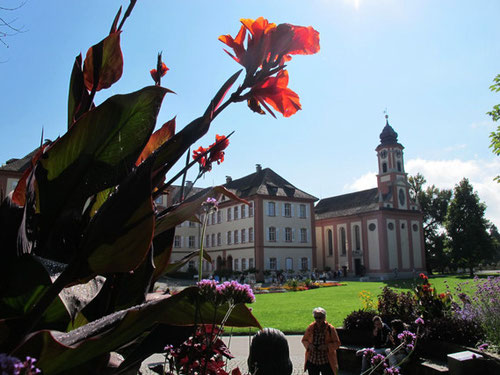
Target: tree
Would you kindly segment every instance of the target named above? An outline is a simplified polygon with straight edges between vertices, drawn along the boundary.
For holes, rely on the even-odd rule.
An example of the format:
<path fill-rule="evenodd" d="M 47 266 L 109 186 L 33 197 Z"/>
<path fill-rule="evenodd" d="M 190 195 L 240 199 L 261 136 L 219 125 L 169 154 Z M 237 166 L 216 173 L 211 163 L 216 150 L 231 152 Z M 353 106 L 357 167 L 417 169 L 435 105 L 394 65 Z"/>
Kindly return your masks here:
<path fill-rule="evenodd" d="M 451 257 L 456 264 L 461 267 L 468 267 L 472 277 L 475 268 L 480 263 L 484 261 L 488 261 L 493 258 L 492 243 L 488 231 L 489 223 L 484 216 L 486 205 L 480 201 L 478 194 L 474 190 L 468 179 L 464 178 L 454 189 L 454 196 L 450 203 L 445 225 L 448 236 L 448 246 L 451 252 Z"/>
<path fill-rule="evenodd" d="M 411 197 L 420 203 L 420 208 L 423 214 L 423 227 L 425 243 L 426 259 L 426 268 L 430 273 L 434 267 L 443 271 L 445 267 L 449 262 L 444 246 L 443 235 L 444 230 L 443 226 L 447 213 L 449 203 L 452 195 L 452 191 L 447 189 L 440 189 L 433 185 L 429 186 L 424 190 L 423 186 L 427 182 L 423 175 L 419 173 L 415 176 L 410 176 L 409 179 Z"/>
<path fill-rule="evenodd" d="M 5 38 L 12 36 L 19 33 L 23 32 L 23 28 L 15 25 L 17 19 L 13 19 L 5 17 L 6 12 L 11 12 L 15 11 L 25 5 L 25 1 L 21 1 L 17 6 L 12 7 L 8 7 L 0 6 L 0 43 L 7 47 L 9 45 L 5 42 Z"/>
<path fill-rule="evenodd" d="M 492 148 L 492 152 L 500 157 L 500 125 L 498 125 L 497 130 L 490 133 L 490 140 L 491 138 L 490 148 Z M 486 113 L 492 117 L 493 121 L 497 122 L 500 118 L 500 104 L 498 104 L 493 107 L 492 111 Z M 494 84 L 489 88 L 493 92 L 500 92 L 500 74 L 494 78 Z M 500 183 L 500 175 L 494 177 L 496 181 Z"/>

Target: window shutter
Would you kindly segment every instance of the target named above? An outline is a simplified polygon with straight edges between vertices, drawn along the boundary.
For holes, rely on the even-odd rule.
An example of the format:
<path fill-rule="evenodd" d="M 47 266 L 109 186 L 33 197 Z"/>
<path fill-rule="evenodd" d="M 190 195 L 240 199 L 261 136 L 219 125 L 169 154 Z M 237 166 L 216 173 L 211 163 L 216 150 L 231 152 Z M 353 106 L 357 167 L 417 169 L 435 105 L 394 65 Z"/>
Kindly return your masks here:
<path fill-rule="evenodd" d="M 276 259 L 276 270 L 280 270 L 279 258 L 277 256 Z"/>
<path fill-rule="evenodd" d="M 180 247 L 183 247 L 184 241 L 184 239 L 181 235 L 180 237 Z"/>
<path fill-rule="evenodd" d="M 306 218 L 309 218 L 309 211 L 310 207 L 307 203 L 305 206 L 306 210 L 305 209 L 306 213 Z"/>
<path fill-rule="evenodd" d="M 267 258 L 266 263 L 266 267 L 265 268 L 269 270 L 270 268 L 270 258 Z"/>
<path fill-rule="evenodd" d="M 271 203 L 267 202 L 267 216 L 270 216 L 270 204 Z"/>
<path fill-rule="evenodd" d="M 279 241 L 279 228 L 276 228 L 276 241 Z"/>
<path fill-rule="evenodd" d="M 281 203 L 282 212 L 282 216 L 285 217 L 285 204 L 283 203 Z"/>
<path fill-rule="evenodd" d="M 291 205 L 291 217 L 294 217 L 294 206 L 296 205 L 292 204 Z"/>
<path fill-rule="evenodd" d="M 268 233 L 267 238 L 268 236 L 267 240 L 270 241 L 271 239 L 270 233 L 270 229 L 268 226 L 267 231 L 267 235 Z"/>
<path fill-rule="evenodd" d="M 295 242 L 295 229 L 292 229 L 292 242 Z"/>
<path fill-rule="evenodd" d="M 306 229 L 306 242 L 310 241 L 308 240 L 309 238 L 309 229 Z"/>

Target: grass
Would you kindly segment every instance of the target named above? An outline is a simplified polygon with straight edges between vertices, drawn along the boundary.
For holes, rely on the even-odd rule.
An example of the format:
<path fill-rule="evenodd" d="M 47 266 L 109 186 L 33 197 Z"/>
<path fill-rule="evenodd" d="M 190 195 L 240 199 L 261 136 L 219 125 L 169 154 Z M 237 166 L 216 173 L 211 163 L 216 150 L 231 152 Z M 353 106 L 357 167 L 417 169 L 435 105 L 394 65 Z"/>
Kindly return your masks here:
<path fill-rule="evenodd" d="M 339 286 L 296 292 L 261 294 L 256 295 L 256 302 L 251 305 L 254 314 L 263 327 L 270 327 L 277 328 L 286 333 L 303 333 L 305 329 L 312 321 L 312 309 L 319 306 L 325 308 L 327 312 L 327 320 L 335 326 L 342 326 L 344 318 L 351 312 L 362 308 L 362 303 L 359 297 L 361 290 L 370 292 L 375 301 L 384 286 L 388 286 L 398 291 L 412 291 L 417 280 L 408 279 L 406 280 L 392 280 L 381 282 L 364 282 L 348 281 L 346 286 Z M 430 281 L 439 293 L 447 291 L 446 284 L 448 284 L 452 293 L 457 284 L 467 281 L 468 277 L 460 276 L 431 276 Z M 248 332 L 247 330 L 235 330 L 241 332 Z"/>

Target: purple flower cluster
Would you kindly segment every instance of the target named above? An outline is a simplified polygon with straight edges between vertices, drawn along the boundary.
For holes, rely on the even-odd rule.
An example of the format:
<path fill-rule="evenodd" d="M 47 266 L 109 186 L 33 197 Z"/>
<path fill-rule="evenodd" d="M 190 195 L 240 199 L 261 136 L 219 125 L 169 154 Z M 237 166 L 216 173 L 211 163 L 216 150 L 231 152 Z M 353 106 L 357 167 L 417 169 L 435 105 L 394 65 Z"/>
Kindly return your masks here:
<path fill-rule="evenodd" d="M 373 356 L 371 360 L 371 364 L 373 367 L 377 366 L 380 362 L 384 362 L 386 358 L 385 357 L 385 356 L 381 354 L 377 354 Z"/>
<path fill-rule="evenodd" d="M 205 207 L 205 211 L 208 212 L 212 210 L 216 211 L 217 209 L 218 211 L 218 203 L 217 199 L 210 197 L 209 198 L 208 197 L 204 203 L 203 201 L 202 205 Z"/>
<path fill-rule="evenodd" d="M 38 374 L 42 372 L 34 366 L 36 359 L 30 357 L 26 357 L 25 361 L 21 362 L 18 358 L 6 355 L 5 353 L 0 353 L 0 369 L 2 375 L 21 375 L 19 374 L 28 375 Z"/>
<path fill-rule="evenodd" d="M 460 300 L 461 304 L 454 304 L 454 310 L 455 314 L 458 318 L 472 322 L 478 322 L 484 330 L 486 335 L 486 339 L 495 347 L 500 347 L 500 277 L 489 277 L 486 279 L 480 279 L 476 277 L 471 285 L 467 287 L 466 283 L 457 286 L 458 296 Z M 467 289 L 473 291 L 468 295 L 462 290 Z"/>
<path fill-rule="evenodd" d="M 415 324 L 419 325 L 423 325 L 425 324 L 423 319 L 420 317 L 419 317 L 415 320 Z"/>
<path fill-rule="evenodd" d="M 228 302 L 235 305 L 241 303 L 252 303 L 255 301 L 255 297 L 250 286 L 246 284 L 241 284 L 236 281 L 227 281 L 220 284 L 217 281 L 205 279 L 197 283 L 201 295 L 209 300 L 213 301 L 216 305 L 220 305 L 226 302 Z"/>
<path fill-rule="evenodd" d="M 363 357 L 365 357 L 369 360 L 375 356 L 377 354 L 374 349 L 370 348 L 365 348 L 363 352 Z"/>
<path fill-rule="evenodd" d="M 383 374 L 386 375 L 400 375 L 400 372 L 398 368 L 396 367 L 387 367 L 386 369 L 385 367 Z"/>

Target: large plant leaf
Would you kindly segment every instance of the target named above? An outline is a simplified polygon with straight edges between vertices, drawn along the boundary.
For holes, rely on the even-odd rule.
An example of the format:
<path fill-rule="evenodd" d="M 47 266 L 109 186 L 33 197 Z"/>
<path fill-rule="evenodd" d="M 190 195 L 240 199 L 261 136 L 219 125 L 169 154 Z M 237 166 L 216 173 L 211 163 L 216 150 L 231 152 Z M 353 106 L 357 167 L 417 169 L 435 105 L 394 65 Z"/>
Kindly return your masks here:
<path fill-rule="evenodd" d="M 153 282 L 155 282 L 166 272 L 166 268 L 169 264 L 172 250 L 175 232 L 175 228 L 171 228 L 163 232 L 155 235 L 153 241 L 153 260 L 155 268 L 153 272 Z"/>
<path fill-rule="evenodd" d="M 143 161 L 150 155 L 158 148 L 175 134 L 175 117 L 164 124 L 163 124 L 161 128 L 154 132 L 151 136 L 148 142 L 144 148 L 136 163 L 137 166 Z"/>
<path fill-rule="evenodd" d="M 84 81 L 82 61 L 82 56 L 80 53 L 75 59 L 75 61 L 71 75 L 69 92 L 68 97 L 68 129 L 72 126 L 75 121 L 80 118 L 82 114 L 91 108 L 90 100 L 90 96 L 85 86 Z"/>
<path fill-rule="evenodd" d="M 122 183 L 119 188 L 104 204 L 99 211 L 93 218 L 84 237 L 80 260 L 86 261 L 93 272 L 102 275 L 117 272 L 128 272 L 134 270 L 143 262 L 150 247 L 153 236 L 155 221 L 151 191 L 151 172 L 152 160 L 143 164 Z"/>
<path fill-rule="evenodd" d="M 166 274 L 178 271 L 181 268 L 194 258 L 197 259 L 199 258 L 200 250 L 197 250 L 190 253 L 179 260 L 175 262 L 167 264 L 164 268 L 163 274 Z M 212 259 L 207 251 L 203 251 L 203 257 L 207 262 L 211 263 Z"/>
<path fill-rule="evenodd" d="M 120 31 L 116 31 L 109 35 L 99 43 L 91 47 L 87 52 L 83 68 L 84 81 L 86 88 L 90 91 L 98 91 L 104 88 L 107 88 L 120 79 L 123 69 L 123 58 L 120 46 Z"/>
<path fill-rule="evenodd" d="M 64 237 L 64 231 L 54 222 L 62 217 L 66 225 L 71 222 L 71 217 L 81 215 L 83 206 L 88 197 L 110 187 L 118 185 L 130 171 L 154 129 L 156 119 L 163 97 L 168 90 L 160 87 L 150 86 L 131 94 L 114 96 L 80 118 L 65 135 L 52 145 L 51 149 L 46 152 L 36 168 L 38 208 L 40 215 L 40 233 L 38 239 L 40 246 L 44 246 L 50 232 L 57 230 L 57 235 Z M 63 210 L 70 212 L 63 214 Z"/>
<path fill-rule="evenodd" d="M 27 338 L 12 354 L 22 358 L 27 355 L 38 358 L 37 366 L 47 375 L 60 373 L 76 367 L 100 355 L 116 349 L 131 341 L 150 328 L 156 323 L 175 325 L 189 325 L 197 323 L 221 323 L 227 309 L 220 307 L 216 310 L 211 302 L 198 302 L 198 288 L 190 287 L 171 297 L 151 302 L 112 314 L 68 333 L 49 331 L 39 331 Z M 236 306 L 226 322 L 226 326 L 249 327 L 262 328 L 245 305 L 241 304 Z"/>

